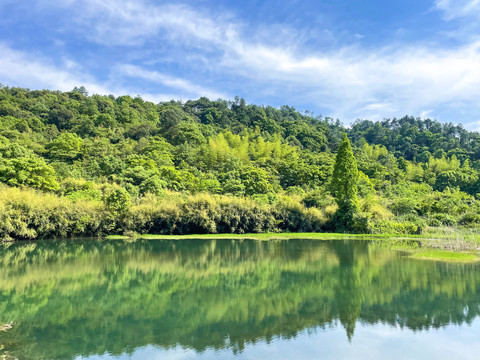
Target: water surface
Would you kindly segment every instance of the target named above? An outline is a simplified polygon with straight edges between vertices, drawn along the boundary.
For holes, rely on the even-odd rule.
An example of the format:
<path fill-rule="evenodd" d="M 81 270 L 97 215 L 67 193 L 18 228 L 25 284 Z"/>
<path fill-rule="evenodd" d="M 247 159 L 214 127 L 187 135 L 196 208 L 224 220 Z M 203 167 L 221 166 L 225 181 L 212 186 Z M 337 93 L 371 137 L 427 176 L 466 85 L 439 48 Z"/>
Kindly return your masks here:
<path fill-rule="evenodd" d="M 410 259 L 400 252 L 386 249 L 377 243 L 365 241 L 329 241 L 307 240 L 272 241 L 209 240 L 145 241 L 136 242 L 110 241 L 71 241 L 5 245 L 0 247 L 0 323 L 14 321 L 14 328 L 0 334 L 0 344 L 4 344 L 11 355 L 21 359 L 242 359 L 268 358 L 283 359 L 340 358 L 390 358 L 477 359 L 480 352 L 480 268 L 478 264 L 460 265 Z"/>

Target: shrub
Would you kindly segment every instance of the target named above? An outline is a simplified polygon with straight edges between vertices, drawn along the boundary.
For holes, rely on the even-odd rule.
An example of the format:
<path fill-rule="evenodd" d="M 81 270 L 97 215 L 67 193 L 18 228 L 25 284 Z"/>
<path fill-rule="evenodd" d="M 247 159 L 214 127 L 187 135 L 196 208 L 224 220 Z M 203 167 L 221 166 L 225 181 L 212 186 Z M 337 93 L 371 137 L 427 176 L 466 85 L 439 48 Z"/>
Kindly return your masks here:
<path fill-rule="evenodd" d="M 458 220 L 458 224 L 461 225 L 480 224 L 480 214 L 479 214 L 475 212 L 469 211 L 460 216 Z"/>
<path fill-rule="evenodd" d="M 107 194 L 104 200 L 106 205 L 107 209 L 116 214 L 125 213 L 131 204 L 130 198 L 130 194 L 128 192 L 125 188 L 121 188 L 120 187 Z"/>
<path fill-rule="evenodd" d="M 92 236 L 107 232 L 111 229 L 108 222 L 105 210 L 101 202 L 83 201 L 72 202 L 71 200 L 50 194 L 44 194 L 33 190 L 9 188 L 0 188 L 0 239 L 26 239 L 83 236 Z"/>
<path fill-rule="evenodd" d="M 451 215 L 441 213 L 437 214 L 434 214 L 430 215 L 426 223 L 430 226 L 439 226 L 443 225 L 448 226 L 453 226 L 457 224 L 457 220 Z M 434 222 L 438 223 L 438 225 L 434 225 Z"/>
<path fill-rule="evenodd" d="M 305 194 L 305 190 L 299 186 L 289 186 L 285 191 L 286 194 L 289 195 L 303 195 Z"/>
<path fill-rule="evenodd" d="M 306 207 L 311 208 L 309 207 L 323 208 L 334 203 L 334 199 L 330 195 L 325 192 L 321 191 L 313 191 L 315 192 L 311 192 L 305 196 L 302 200 L 302 204 Z"/>
<path fill-rule="evenodd" d="M 419 234 L 422 228 L 416 224 L 412 222 L 401 222 L 390 220 L 382 221 L 373 221 L 369 222 L 368 226 L 369 228 L 369 232 L 373 233 L 394 234 Z"/>

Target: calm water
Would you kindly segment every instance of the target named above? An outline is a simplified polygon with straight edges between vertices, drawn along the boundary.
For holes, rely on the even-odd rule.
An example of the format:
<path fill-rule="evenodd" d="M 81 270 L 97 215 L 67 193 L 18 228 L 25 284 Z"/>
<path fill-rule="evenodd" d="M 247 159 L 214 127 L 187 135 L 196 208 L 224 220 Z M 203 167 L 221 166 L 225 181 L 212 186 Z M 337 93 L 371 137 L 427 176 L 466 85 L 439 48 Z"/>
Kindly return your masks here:
<path fill-rule="evenodd" d="M 0 341 L 12 355 L 20 359 L 308 359 L 314 358 L 333 359 L 478 359 L 480 352 L 480 266 L 437 263 L 410 259 L 399 252 L 388 250 L 375 243 L 355 241 L 318 241 L 300 240 L 264 242 L 223 240 L 219 241 L 140 241 L 132 243 L 118 241 L 46 242 L 0 246 L 0 323 L 14 321 L 13 329 L 0 333 Z"/>

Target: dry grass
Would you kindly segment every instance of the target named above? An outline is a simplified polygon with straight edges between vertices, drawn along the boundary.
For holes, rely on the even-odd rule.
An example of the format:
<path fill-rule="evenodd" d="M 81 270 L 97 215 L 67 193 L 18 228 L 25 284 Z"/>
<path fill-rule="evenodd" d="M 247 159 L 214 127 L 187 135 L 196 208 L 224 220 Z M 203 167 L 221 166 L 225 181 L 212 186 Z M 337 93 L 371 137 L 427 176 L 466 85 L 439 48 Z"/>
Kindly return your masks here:
<path fill-rule="evenodd" d="M 459 251 L 475 251 L 480 250 L 480 228 L 446 227 L 428 227 L 424 232 L 421 237 L 422 246 L 434 249 L 452 250 Z"/>

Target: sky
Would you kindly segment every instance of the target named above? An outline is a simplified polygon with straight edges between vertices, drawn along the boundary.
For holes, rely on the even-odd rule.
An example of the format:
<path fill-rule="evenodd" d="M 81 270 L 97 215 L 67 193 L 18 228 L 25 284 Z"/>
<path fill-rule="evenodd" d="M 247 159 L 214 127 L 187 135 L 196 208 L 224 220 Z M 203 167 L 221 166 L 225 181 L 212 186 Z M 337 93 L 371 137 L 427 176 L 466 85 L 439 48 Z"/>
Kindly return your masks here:
<path fill-rule="evenodd" d="M 156 103 L 173 99 L 185 101 L 205 96 L 213 100 L 220 98 L 230 100 L 236 96 L 243 97 L 247 103 L 276 106 L 289 105 L 299 110 L 340 119 L 346 125 L 358 119 L 379 120 L 407 115 L 436 119 L 442 122 L 462 123 L 467 129 L 480 130 L 480 0 L 263 0 L 194 0 L 184 1 L 120 0 L 0 0 L 0 83 L 7 86 L 70 91 L 76 86 L 85 86 L 89 93 L 139 96 Z"/>
<path fill-rule="evenodd" d="M 230 347 L 218 350 L 208 348 L 202 352 L 197 352 L 192 349 L 180 346 L 166 349 L 152 345 L 141 347 L 120 355 L 101 354 L 83 357 L 79 356 L 75 360 L 135 360 L 139 359 L 172 360 L 240 360 L 261 359 L 294 360 L 305 359 L 329 359 L 342 360 L 357 359 L 361 360 L 382 359 L 396 360 L 413 359 L 434 359 L 438 360 L 451 359 L 473 360 L 478 358 L 480 347 L 478 336 L 480 329 L 480 321 L 476 319 L 469 325 L 448 325 L 439 329 L 415 331 L 406 328 L 402 329 L 383 324 L 365 325 L 357 322 L 354 335 L 351 342 L 348 341 L 345 331 L 341 326 L 332 326 L 325 329 L 315 328 L 305 330 L 293 336 L 284 338 L 275 335 L 269 342 L 262 341 L 246 342 L 245 347 L 241 352 L 234 353 Z"/>

